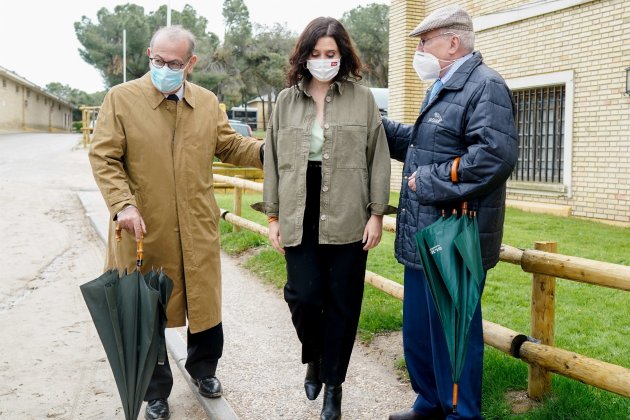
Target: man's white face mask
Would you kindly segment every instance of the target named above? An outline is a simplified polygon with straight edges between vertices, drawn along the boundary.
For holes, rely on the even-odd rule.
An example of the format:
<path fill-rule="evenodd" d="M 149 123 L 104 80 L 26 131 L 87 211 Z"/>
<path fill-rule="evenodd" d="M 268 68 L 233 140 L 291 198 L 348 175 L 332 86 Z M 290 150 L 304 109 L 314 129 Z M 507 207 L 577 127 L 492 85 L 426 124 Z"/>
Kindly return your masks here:
<path fill-rule="evenodd" d="M 413 66 L 415 70 L 421 79 L 426 81 L 430 80 L 438 79 L 441 69 L 438 59 L 430 53 L 416 51 L 413 60 Z"/>

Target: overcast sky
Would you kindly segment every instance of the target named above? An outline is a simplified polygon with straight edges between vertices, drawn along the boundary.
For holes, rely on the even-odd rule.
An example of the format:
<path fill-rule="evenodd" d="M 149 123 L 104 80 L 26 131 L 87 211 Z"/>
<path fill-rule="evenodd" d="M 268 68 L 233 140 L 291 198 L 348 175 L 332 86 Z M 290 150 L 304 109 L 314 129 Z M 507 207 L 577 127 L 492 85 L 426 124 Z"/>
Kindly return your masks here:
<path fill-rule="evenodd" d="M 2 0 L 0 8 L 0 66 L 12 71 L 42 87 L 51 82 L 59 82 L 90 93 L 104 89 L 103 82 L 97 70 L 83 61 L 77 51 L 81 46 L 76 38 L 73 24 L 85 15 L 96 23 L 96 13 L 102 6 L 112 11 L 115 5 L 128 3 L 122 0 Z M 286 23 L 290 29 L 299 33 L 309 21 L 318 16 L 329 16 L 340 18 L 343 13 L 359 5 L 374 3 L 389 3 L 389 0 L 317 0 L 313 1 L 289 0 L 245 0 L 252 23 L 271 24 L 275 22 Z M 186 3 L 192 5 L 198 14 L 207 18 L 209 31 L 223 37 L 222 0 L 171 0 L 172 9 L 181 11 Z M 137 0 L 131 2 L 143 6 L 146 14 L 157 10 L 161 4 L 167 4 L 167 0 Z"/>

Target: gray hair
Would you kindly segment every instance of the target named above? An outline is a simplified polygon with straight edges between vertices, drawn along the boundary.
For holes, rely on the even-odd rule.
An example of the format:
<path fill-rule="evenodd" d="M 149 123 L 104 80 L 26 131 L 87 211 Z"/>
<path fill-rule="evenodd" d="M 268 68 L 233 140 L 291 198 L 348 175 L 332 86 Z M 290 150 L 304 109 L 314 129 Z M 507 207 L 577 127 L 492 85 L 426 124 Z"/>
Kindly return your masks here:
<path fill-rule="evenodd" d="M 195 44 L 196 40 L 194 34 L 180 25 L 175 25 L 168 27 L 163 27 L 157 30 L 152 37 L 150 43 L 150 47 L 152 48 L 157 38 L 163 36 L 172 41 L 186 40 L 189 44 L 188 57 L 192 57 L 194 53 L 195 49 Z"/>
<path fill-rule="evenodd" d="M 474 50 L 475 38 L 475 33 L 472 31 L 463 30 L 455 29 L 448 29 L 444 28 L 442 32 L 444 34 L 451 33 L 457 35 L 460 39 L 461 47 L 466 53 L 470 53 Z"/>

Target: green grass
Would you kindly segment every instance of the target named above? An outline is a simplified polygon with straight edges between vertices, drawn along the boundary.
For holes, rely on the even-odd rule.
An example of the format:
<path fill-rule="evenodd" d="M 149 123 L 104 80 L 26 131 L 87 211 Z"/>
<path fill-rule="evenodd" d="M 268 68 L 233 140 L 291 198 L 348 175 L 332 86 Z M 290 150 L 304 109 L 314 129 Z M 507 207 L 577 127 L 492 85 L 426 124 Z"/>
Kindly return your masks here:
<path fill-rule="evenodd" d="M 630 325 L 628 314 L 629 293 L 625 292 L 559 279 L 556 288 L 556 331 L 555 336 L 556 346 L 594 358 L 630 368 Z M 511 390 L 527 390 L 527 365 L 487 346 L 484 365 L 483 413 L 487 419 L 630 419 L 630 400 L 557 375 L 553 376 L 553 394 L 540 407 L 522 415 L 513 415 L 504 394 Z M 630 266 L 630 229 L 612 226 L 586 220 L 532 214 L 509 208 L 506 217 L 503 243 L 522 248 L 533 248 L 534 241 L 558 241 L 558 253 Z M 529 334 L 531 287 L 531 274 L 524 273 L 518 266 L 506 263 L 501 263 L 489 272 L 482 300 L 485 319 L 495 322 L 521 333 Z M 264 237 L 245 231 L 235 233 L 229 224 L 221 221 L 222 245 L 228 253 L 239 254 L 250 248 L 259 248 L 244 264 L 266 281 L 281 289 L 286 281 L 284 258 L 272 249 Z M 366 284 L 358 335 L 366 341 L 379 332 L 400 330 L 402 323 L 402 306 L 401 302 Z M 402 284 L 403 280 L 403 269 L 393 256 L 393 234 L 384 231 L 382 243 L 369 253 L 367 269 Z M 265 216 L 249 208 L 249 204 L 260 200 L 259 193 L 243 196 L 243 216 L 262 224 L 266 223 Z M 232 195 L 216 195 L 221 208 L 232 209 Z M 397 205 L 397 195 L 392 194 L 391 204 Z"/>
<path fill-rule="evenodd" d="M 261 129 L 260 130 L 256 130 L 252 132 L 252 136 L 256 138 L 265 139 L 266 137 L 266 131 Z"/>

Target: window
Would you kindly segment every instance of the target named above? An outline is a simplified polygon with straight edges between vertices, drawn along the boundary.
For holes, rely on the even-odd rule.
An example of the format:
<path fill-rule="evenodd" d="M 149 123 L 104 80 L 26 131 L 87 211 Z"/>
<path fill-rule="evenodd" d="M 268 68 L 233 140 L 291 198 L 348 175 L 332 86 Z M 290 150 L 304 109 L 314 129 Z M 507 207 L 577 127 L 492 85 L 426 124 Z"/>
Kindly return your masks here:
<path fill-rule="evenodd" d="M 2 81 L 2 87 L 5 88 L 7 87 L 7 84 L 6 79 L 3 78 Z"/>
<path fill-rule="evenodd" d="M 20 92 L 20 87 L 17 83 L 16 85 L 16 89 L 15 87 L 16 93 L 18 93 Z"/>
<path fill-rule="evenodd" d="M 511 176 L 511 180 L 516 181 L 558 184 L 563 184 L 564 168 L 564 142 L 565 84 L 542 87 L 514 90 L 513 94 L 516 105 L 516 120 L 519 142 L 518 162 Z"/>

